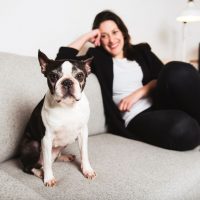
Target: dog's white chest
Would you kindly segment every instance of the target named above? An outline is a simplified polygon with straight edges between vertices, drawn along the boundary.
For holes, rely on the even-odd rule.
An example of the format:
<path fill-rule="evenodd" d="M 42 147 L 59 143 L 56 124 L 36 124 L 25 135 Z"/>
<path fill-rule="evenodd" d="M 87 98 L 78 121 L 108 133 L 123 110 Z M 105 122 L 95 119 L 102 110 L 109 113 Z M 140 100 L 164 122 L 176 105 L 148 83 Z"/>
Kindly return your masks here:
<path fill-rule="evenodd" d="M 45 102 L 43 111 L 42 112 L 43 121 L 46 129 L 46 133 L 44 134 L 51 134 L 52 137 L 53 147 L 66 146 L 66 145 L 74 142 L 80 133 L 84 129 L 87 124 L 89 117 L 90 110 L 89 109 L 89 104 L 87 99 L 84 93 L 80 101 L 76 102 L 75 104 L 71 106 L 50 107 L 48 106 L 50 105 Z"/>
<path fill-rule="evenodd" d="M 64 127 L 59 130 L 56 130 L 53 135 L 53 147 L 63 147 L 67 145 L 68 144 L 69 144 L 73 143 L 78 136 L 79 132 L 80 134 L 81 129 L 78 129 L 70 130 Z"/>

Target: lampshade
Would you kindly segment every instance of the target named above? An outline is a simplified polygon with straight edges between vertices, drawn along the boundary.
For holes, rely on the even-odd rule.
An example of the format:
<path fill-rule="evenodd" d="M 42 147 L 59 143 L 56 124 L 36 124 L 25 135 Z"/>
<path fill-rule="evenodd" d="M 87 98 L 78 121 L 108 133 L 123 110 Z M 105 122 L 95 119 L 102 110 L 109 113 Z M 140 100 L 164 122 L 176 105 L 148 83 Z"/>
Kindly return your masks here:
<path fill-rule="evenodd" d="M 200 10 L 195 4 L 193 0 L 188 0 L 187 6 L 186 6 L 177 18 L 176 20 L 182 22 L 191 22 L 200 21 Z"/>

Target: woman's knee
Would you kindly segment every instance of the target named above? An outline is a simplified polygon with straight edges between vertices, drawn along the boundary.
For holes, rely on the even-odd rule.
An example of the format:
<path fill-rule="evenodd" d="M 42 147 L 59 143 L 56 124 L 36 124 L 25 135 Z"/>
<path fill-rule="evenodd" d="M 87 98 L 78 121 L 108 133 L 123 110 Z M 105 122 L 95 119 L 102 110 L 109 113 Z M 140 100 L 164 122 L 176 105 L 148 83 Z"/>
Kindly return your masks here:
<path fill-rule="evenodd" d="M 197 71 L 191 64 L 179 61 L 173 61 L 168 63 L 167 63 L 164 68 L 163 70 L 163 74 L 164 73 L 166 77 L 170 78 L 173 77 L 177 79 L 180 77 L 181 79 L 185 78 L 189 78 L 187 77 L 190 76 L 191 73 L 196 73 Z"/>
<path fill-rule="evenodd" d="M 192 67 L 194 66 L 189 63 L 180 61 L 171 61 L 167 63 L 166 62 L 165 67 L 171 67 L 169 66 L 175 67 L 179 66 L 182 67 L 183 66 Z"/>
<path fill-rule="evenodd" d="M 167 85 L 168 89 L 175 91 L 183 90 L 184 84 L 189 85 L 187 84 L 191 85 L 191 83 L 195 82 L 195 83 L 200 81 L 199 75 L 197 71 L 193 66 L 188 63 L 186 63 L 178 61 L 174 61 L 167 63 L 161 72 L 159 77 L 158 80 L 158 86 L 162 87 Z"/>
<path fill-rule="evenodd" d="M 200 127 L 197 121 L 188 115 L 183 113 L 184 114 L 180 113 L 182 115 L 179 115 L 176 121 L 172 126 L 170 130 L 170 145 L 172 149 L 177 150 L 183 151 L 192 149 L 199 145 L 200 141 Z"/>

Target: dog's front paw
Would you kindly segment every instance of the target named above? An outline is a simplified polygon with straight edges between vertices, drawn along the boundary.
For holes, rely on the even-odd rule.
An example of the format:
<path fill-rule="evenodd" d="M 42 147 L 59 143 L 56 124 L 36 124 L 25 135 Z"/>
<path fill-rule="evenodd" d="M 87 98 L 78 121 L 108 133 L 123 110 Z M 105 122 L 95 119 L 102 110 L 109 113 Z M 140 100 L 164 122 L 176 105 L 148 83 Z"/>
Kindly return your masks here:
<path fill-rule="evenodd" d="M 56 180 L 54 177 L 52 179 L 46 180 L 44 181 L 44 185 L 47 187 L 51 187 L 55 186 L 57 181 Z"/>
<path fill-rule="evenodd" d="M 96 172 L 91 168 L 89 169 L 82 169 L 84 177 L 86 177 L 86 178 L 91 180 L 95 178 L 96 176 Z"/>

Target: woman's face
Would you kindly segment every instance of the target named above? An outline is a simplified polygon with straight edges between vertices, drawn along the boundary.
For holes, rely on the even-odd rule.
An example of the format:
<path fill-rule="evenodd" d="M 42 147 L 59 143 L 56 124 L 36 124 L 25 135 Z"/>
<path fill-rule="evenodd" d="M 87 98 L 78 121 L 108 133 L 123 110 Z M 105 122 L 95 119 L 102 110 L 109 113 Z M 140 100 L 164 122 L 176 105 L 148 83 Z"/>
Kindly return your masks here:
<path fill-rule="evenodd" d="M 118 58 L 122 58 L 125 56 L 123 56 L 124 38 L 122 33 L 115 22 L 111 20 L 106 20 L 100 24 L 99 28 L 101 35 L 100 40 L 101 44 L 105 50 L 109 53 L 114 57 Z"/>

